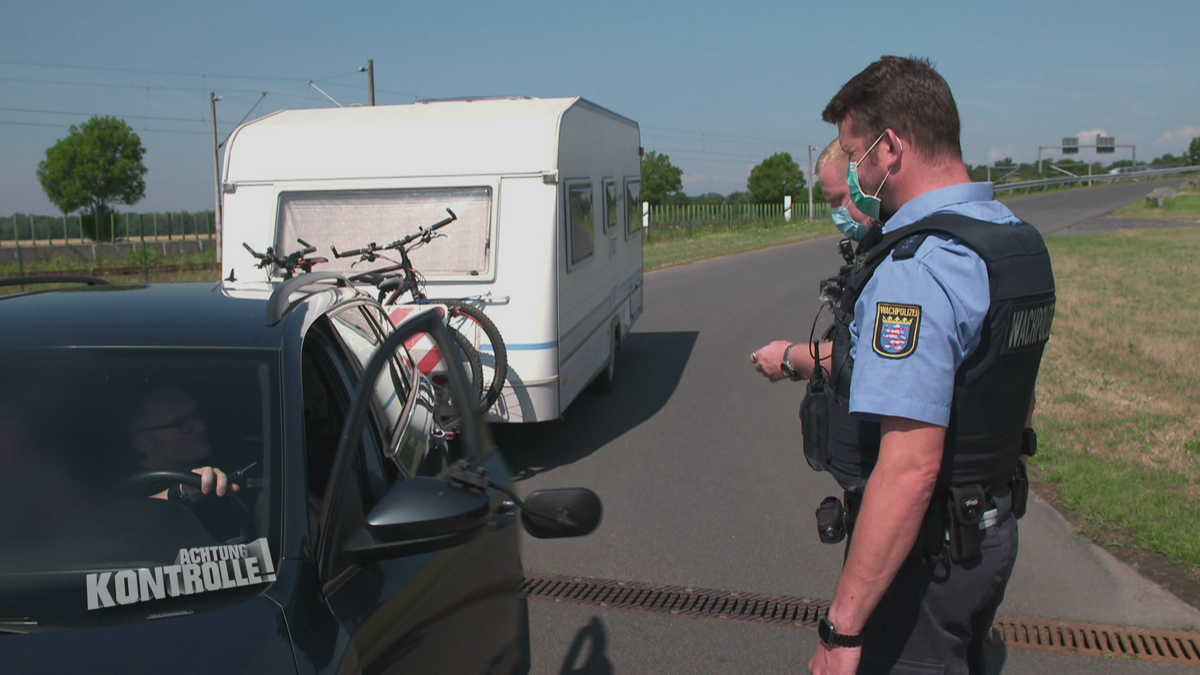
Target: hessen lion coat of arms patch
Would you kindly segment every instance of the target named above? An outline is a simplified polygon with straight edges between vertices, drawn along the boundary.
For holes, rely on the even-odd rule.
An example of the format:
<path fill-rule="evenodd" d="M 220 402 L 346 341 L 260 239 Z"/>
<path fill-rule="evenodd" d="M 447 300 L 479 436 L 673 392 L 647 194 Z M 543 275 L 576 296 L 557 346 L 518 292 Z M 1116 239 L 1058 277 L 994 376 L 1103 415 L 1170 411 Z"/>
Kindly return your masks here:
<path fill-rule="evenodd" d="M 885 358 L 904 358 L 913 353 L 917 344 L 921 314 L 921 306 L 887 303 L 877 303 L 873 344 L 874 351 Z"/>

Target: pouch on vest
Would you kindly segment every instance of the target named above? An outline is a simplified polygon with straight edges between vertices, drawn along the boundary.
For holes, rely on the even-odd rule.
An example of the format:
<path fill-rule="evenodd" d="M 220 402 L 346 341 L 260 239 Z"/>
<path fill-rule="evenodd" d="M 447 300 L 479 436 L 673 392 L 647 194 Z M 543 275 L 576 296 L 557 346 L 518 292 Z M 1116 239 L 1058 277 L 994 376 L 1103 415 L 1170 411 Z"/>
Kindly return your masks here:
<path fill-rule="evenodd" d="M 819 368 L 814 370 L 807 384 L 807 390 L 799 411 L 802 428 L 803 449 L 806 460 L 811 468 L 816 471 L 829 471 L 829 438 L 830 398 L 828 394 L 828 385 Z"/>
<path fill-rule="evenodd" d="M 1018 519 L 1022 518 L 1026 513 L 1029 493 L 1029 483 L 1026 466 L 1023 461 L 1018 461 L 1014 473 L 1010 486 L 1012 497 L 1012 514 Z"/>
<path fill-rule="evenodd" d="M 979 526 L 987 506 L 985 491 L 982 485 L 976 483 L 949 488 L 950 495 L 949 506 L 951 514 L 949 532 L 949 550 L 950 560 L 954 563 L 962 563 L 976 559 L 981 553 L 981 548 L 984 532 Z"/>

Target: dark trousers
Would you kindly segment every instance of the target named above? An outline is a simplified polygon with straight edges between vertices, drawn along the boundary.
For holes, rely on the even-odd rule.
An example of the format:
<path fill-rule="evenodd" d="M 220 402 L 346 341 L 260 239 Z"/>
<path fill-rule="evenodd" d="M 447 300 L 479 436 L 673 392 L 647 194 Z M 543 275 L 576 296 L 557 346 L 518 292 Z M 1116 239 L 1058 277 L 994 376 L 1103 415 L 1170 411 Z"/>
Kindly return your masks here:
<path fill-rule="evenodd" d="M 1007 494 L 996 501 L 1000 514 L 999 522 L 986 530 L 979 558 L 966 564 L 955 564 L 910 558 L 901 568 L 864 628 L 864 649 L 859 674 L 889 673 L 896 674 L 984 674 L 984 646 L 1017 557 L 1018 543 L 1017 521 L 1011 514 L 1011 500 Z"/>

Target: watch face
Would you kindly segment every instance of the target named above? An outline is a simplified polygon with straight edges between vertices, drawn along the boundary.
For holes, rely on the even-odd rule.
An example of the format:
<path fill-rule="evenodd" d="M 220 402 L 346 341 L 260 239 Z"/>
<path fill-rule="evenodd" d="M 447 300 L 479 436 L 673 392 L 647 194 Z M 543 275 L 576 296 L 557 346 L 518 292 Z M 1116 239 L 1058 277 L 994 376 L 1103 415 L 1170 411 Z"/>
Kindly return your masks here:
<path fill-rule="evenodd" d="M 817 626 L 819 639 L 828 646 L 832 638 L 833 632 L 833 626 L 827 617 L 822 617 L 819 621 Z"/>

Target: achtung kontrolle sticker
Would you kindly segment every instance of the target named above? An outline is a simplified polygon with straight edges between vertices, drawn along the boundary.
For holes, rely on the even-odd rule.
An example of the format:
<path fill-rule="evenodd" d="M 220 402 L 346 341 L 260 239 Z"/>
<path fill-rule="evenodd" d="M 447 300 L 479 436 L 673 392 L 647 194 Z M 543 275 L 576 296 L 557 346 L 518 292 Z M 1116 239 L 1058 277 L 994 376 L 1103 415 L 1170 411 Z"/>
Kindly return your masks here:
<path fill-rule="evenodd" d="M 876 312 L 873 345 L 874 351 L 883 357 L 892 358 L 905 358 L 915 351 L 918 339 L 921 315 L 921 306 L 879 302 Z"/>
<path fill-rule="evenodd" d="M 247 544 L 189 548 L 181 548 L 173 565 L 86 574 L 88 610 L 93 610 L 179 596 L 273 582 L 276 577 L 266 537 Z"/>

